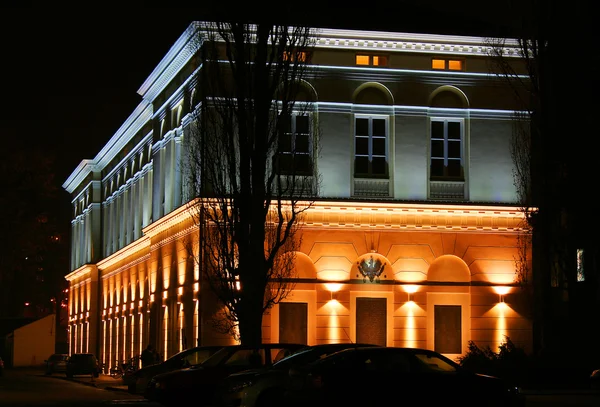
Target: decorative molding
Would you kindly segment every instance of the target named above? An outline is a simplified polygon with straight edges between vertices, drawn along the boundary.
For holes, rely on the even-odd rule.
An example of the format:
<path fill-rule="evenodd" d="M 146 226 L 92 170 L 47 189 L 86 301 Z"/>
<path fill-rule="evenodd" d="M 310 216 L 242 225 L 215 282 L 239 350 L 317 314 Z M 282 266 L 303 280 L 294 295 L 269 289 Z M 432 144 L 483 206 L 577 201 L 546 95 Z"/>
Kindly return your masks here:
<path fill-rule="evenodd" d="M 140 238 L 107 257 L 99 261 L 97 265 L 99 269 L 106 269 L 122 261 L 146 248 L 149 249 L 150 247 L 150 237 L 142 235 Z"/>
<path fill-rule="evenodd" d="M 160 218 L 159 220 L 149 225 L 142 229 L 143 234 L 150 237 L 153 237 L 166 230 L 183 221 L 189 220 L 193 215 L 189 212 L 194 210 L 193 208 L 198 205 L 198 200 L 192 200 Z"/>
<path fill-rule="evenodd" d="M 401 52 L 419 52 L 440 54 L 471 55 L 487 56 L 491 48 L 484 37 L 432 34 L 425 34 L 393 32 L 333 29 L 322 28 L 317 31 L 315 47 L 321 48 L 378 50 Z M 518 42 L 514 39 L 506 39 L 504 45 L 505 55 L 511 57 L 520 57 Z"/>
<path fill-rule="evenodd" d="M 65 276 L 65 280 L 66 278 L 70 283 L 75 280 L 81 278 L 86 275 L 91 273 L 96 267 L 96 265 L 92 264 L 85 264 Z M 91 276 L 88 278 L 91 279 Z"/>
<path fill-rule="evenodd" d="M 175 77 L 180 72 L 181 68 L 190 61 L 194 54 L 195 48 L 201 44 L 194 44 L 199 28 L 199 22 L 192 22 L 180 37 L 173 45 L 165 56 L 138 90 L 138 94 L 142 96 L 147 102 L 153 102 L 156 98 Z"/>
<path fill-rule="evenodd" d="M 101 279 L 104 280 L 108 279 L 110 277 L 118 274 L 125 270 L 135 266 L 136 265 L 144 262 L 150 259 L 151 255 L 149 253 L 139 257 L 128 263 L 123 265 L 120 267 L 108 273 L 104 274 L 101 275 Z M 99 262 L 99 267 L 102 272 L 102 268 L 100 268 L 100 264 Z"/>
<path fill-rule="evenodd" d="M 362 202 L 320 202 L 314 202 L 310 209 L 305 212 L 302 222 L 304 227 L 319 228 L 366 229 L 370 230 L 378 229 L 382 231 L 391 230 L 460 232 L 523 233 L 527 231 L 525 217 L 518 207 L 490 206 L 474 206 L 442 204 L 417 204 Z"/>

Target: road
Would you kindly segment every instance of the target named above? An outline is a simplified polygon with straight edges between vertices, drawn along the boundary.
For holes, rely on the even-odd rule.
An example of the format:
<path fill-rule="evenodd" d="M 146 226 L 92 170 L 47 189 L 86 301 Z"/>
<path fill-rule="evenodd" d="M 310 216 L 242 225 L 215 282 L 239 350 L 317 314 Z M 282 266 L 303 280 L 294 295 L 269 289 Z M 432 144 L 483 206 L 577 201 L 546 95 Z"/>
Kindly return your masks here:
<path fill-rule="evenodd" d="M 88 375 L 67 380 L 63 373 L 50 376 L 44 376 L 42 371 L 28 370 L 5 370 L 4 376 L 0 378 L 0 407 L 18 407 L 25 406 L 48 407 L 103 407 L 112 406 L 161 407 L 159 404 L 150 402 L 137 395 L 132 395 L 122 390 L 118 390 L 118 381 L 107 376 L 92 380 Z M 556 390 L 552 392 L 527 392 L 527 407 L 600 406 L 600 391 L 594 392 L 585 390 L 574 392 Z"/>
<path fill-rule="evenodd" d="M 44 376 L 41 371 L 23 370 L 6 370 L 0 380 L 0 406 L 4 407 L 37 406 L 41 407 L 60 406 L 70 407 L 87 406 L 91 407 L 115 405 L 123 405 L 157 407 L 158 405 L 145 400 L 140 396 L 131 395 L 123 391 L 108 390 L 111 388 L 105 380 L 99 379 L 92 380 L 89 376 L 85 377 L 77 377 L 73 380 L 68 379 L 62 374 L 56 374 L 52 376 Z"/>

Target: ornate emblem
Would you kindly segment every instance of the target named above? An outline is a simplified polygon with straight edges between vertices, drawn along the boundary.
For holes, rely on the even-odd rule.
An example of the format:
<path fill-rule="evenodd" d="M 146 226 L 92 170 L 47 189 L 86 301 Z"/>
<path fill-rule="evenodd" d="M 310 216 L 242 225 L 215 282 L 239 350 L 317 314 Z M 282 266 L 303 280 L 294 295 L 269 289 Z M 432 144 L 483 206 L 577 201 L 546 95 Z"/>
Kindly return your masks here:
<path fill-rule="evenodd" d="M 363 282 L 365 282 L 368 277 L 370 282 L 374 281 L 378 283 L 380 282 L 380 276 L 384 270 L 385 264 L 378 259 L 375 260 L 372 255 L 370 258 L 357 262 L 358 268 L 360 272 L 363 276 Z"/>

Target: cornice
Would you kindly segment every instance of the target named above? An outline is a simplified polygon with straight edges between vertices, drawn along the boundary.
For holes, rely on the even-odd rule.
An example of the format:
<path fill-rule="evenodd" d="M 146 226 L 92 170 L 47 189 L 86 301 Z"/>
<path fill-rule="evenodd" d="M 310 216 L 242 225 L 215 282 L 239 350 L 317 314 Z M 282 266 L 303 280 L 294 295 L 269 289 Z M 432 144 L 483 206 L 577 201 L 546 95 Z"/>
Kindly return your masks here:
<path fill-rule="evenodd" d="M 179 72 L 183 66 L 188 63 L 194 54 L 198 44 L 195 44 L 196 39 L 195 35 L 199 28 L 199 22 L 192 22 L 170 49 L 165 56 L 138 90 L 138 92 L 147 102 L 153 102 L 154 100 L 173 79 Z"/>
<path fill-rule="evenodd" d="M 410 230 L 416 231 L 505 233 L 523 233 L 527 231 L 525 216 L 518 207 L 495 206 L 479 206 L 420 204 L 406 204 L 362 202 L 330 202 L 321 201 L 313 203 L 310 209 L 306 211 L 302 220 L 302 226 L 309 228 L 325 228 L 364 229 L 382 231 Z"/>
<path fill-rule="evenodd" d="M 64 278 L 70 282 L 80 279 L 88 275 L 88 279 L 91 278 L 91 273 L 97 268 L 95 264 L 86 264 L 66 275 Z"/>
<path fill-rule="evenodd" d="M 136 265 L 144 262 L 151 258 L 150 253 L 148 253 L 142 256 L 138 257 L 137 257 L 132 261 L 128 263 L 124 264 L 120 267 L 105 274 L 102 274 L 100 278 L 103 280 L 105 280 L 110 277 L 118 274 L 125 270 L 135 266 Z M 102 267 L 101 270 L 103 269 Z"/>
<path fill-rule="evenodd" d="M 98 268 L 102 270 L 109 268 L 125 260 L 129 257 L 145 249 L 150 249 L 150 237 L 143 235 L 140 238 L 116 252 L 105 258 L 101 260 L 97 264 Z"/>
<path fill-rule="evenodd" d="M 194 210 L 193 207 L 197 205 L 198 200 L 193 200 L 183 205 L 162 217 L 157 221 L 145 227 L 142 231 L 145 236 L 153 237 L 183 221 L 186 221 L 192 218 L 192 213 L 189 212 Z"/>
<path fill-rule="evenodd" d="M 423 34 L 395 32 L 348 30 L 331 29 L 320 29 L 316 38 L 315 48 L 322 48 L 367 50 L 371 52 L 376 51 L 432 53 L 436 54 L 471 55 L 488 56 L 492 48 L 483 37 Z M 513 39 L 505 39 L 504 48 L 505 56 L 519 58 L 519 51 L 518 42 Z"/>
<path fill-rule="evenodd" d="M 117 155 L 135 135 L 152 117 L 152 105 L 144 101 L 138 105 L 134 111 L 102 149 L 93 160 L 83 160 L 77 168 L 69 177 L 62 186 L 68 193 L 72 193 L 89 174 L 93 172 L 102 171 Z"/>

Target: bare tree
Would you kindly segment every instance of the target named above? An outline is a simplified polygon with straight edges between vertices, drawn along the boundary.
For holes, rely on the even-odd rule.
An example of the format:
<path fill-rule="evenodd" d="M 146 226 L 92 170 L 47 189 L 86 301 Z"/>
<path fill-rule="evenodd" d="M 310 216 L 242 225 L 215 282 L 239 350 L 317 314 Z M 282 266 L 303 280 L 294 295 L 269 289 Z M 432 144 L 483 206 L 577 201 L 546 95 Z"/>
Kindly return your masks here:
<path fill-rule="evenodd" d="M 594 63 L 575 65 L 563 57 L 564 48 L 584 50 L 588 45 L 586 31 L 592 29 L 586 22 L 591 11 L 578 1 L 568 5 L 555 1 L 532 0 L 527 2 L 509 2 L 513 12 L 519 12 L 518 26 L 514 31 L 524 69 L 524 75 L 518 75 L 504 47 L 504 40 L 489 40 L 496 67 L 510 83 L 526 116 L 516 116 L 511 148 L 514 167 L 514 180 L 521 206 L 532 232 L 532 240 L 522 240 L 524 251 L 530 243 L 534 254 L 532 266 L 534 301 L 534 350 L 566 348 L 572 345 L 573 328 L 579 329 L 589 324 L 577 322 L 582 308 L 573 306 L 578 302 L 583 303 L 584 293 L 578 285 L 574 248 L 586 244 L 590 253 L 598 246 L 594 239 L 586 239 L 586 228 L 582 220 L 590 227 L 590 221 L 584 219 L 589 200 L 582 182 L 589 170 L 588 149 L 582 149 L 588 130 L 587 119 L 573 121 L 572 117 L 584 115 L 575 100 L 583 100 L 584 87 L 577 84 L 588 77 L 584 73 Z M 561 23 L 569 20 L 578 21 L 579 28 L 565 34 Z M 590 304 L 594 302 L 597 294 L 587 294 Z"/>
<path fill-rule="evenodd" d="M 197 202 L 193 207 L 193 215 L 200 232 L 197 258 L 206 282 L 224 307 L 212 319 L 214 326 L 221 332 L 235 335 L 244 344 L 256 345 L 262 341 L 262 317 L 267 310 L 288 296 L 294 286 L 295 268 L 295 254 L 301 242 L 300 228 L 302 215 L 311 205 L 318 191 L 319 178 L 314 159 L 318 156 L 318 125 L 310 93 L 305 90 L 315 33 L 307 27 L 268 24 L 220 23 L 202 23 L 198 34 L 198 48 L 201 61 L 197 83 L 198 105 L 186 148 L 189 153 L 186 166 L 188 186 Z"/>

